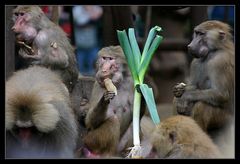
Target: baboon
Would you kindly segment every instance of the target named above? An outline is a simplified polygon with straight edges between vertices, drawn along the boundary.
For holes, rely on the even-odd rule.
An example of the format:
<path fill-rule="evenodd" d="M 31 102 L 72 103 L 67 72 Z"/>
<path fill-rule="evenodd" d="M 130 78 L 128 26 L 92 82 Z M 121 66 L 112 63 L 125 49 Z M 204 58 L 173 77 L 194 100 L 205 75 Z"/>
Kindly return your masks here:
<path fill-rule="evenodd" d="M 133 138 L 129 135 L 124 135 L 131 129 L 132 115 L 132 110 L 133 96 L 134 88 L 132 79 L 122 50 L 120 46 L 110 46 L 101 49 L 98 54 L 97 65 L 96 81 L 93 88 L 91 97 L 90 102 L 90 107 L 85 120 L 86 128 L 88 129 L 88 133 L 84 139 L 85 146 L 92 154 L 99 155 L 103 157 L 117 156 L 121 156 L 126 147 L 130 146 L 129 139 L 129 138 Z M 116 92 L 107 90 L 105 87 L 104 80 L 106 79 L 110 79 L 117 89 L 117 95 Z"/>
<path fill-rule="evenodd" d="M 69 41 L 67 37 L 65 32 L 57 25 L 50 21 L 46 15 L 43 12 L 40 7 L 36 6 L 17 6 L 13 11 L 13 16 L 14 26 L 11 28 L 16 35 L 16 42 L 20 48 L 18 53 L 21 57 L 25 61 L 27 66 L 32 65 L 40 65 L 44 66 L 53 70 L 59 74 L 69 90 L 71 92 L 78 79 L 78 70 L 74 50 Z"/>
<path fill-rule="evenodd" d="M 179 116 L 172 116 L 166 119 L 156 126 L 151 136 L 150 141 L 152 145 L 152 149 L 153 151 L 151 155 L 154 155 L 147 158 L 169 158 L 173 159 L 188 158 L 221 158 L 221 154 L 217 147 L 210 138 L 199 126 L 192 118 L 185 116 L 177 115 Z"/>
<path fill-rule="evenodd" d="M 191 116 L 200 126 L 205 131 L 212 129 L 221 128 L 230 123 L 233 118 L 234 112 L 234 64 L 235 58 L 234 45 L 230 31 L 230 26 L 222 22 L 213 20 L 204 22 L 194 28 L 193 40 L 188 46 L 189 52 L 194 58 L 191 64 L 190 71 L 189 82 L 185 85 L 179 88 L 179 85 L 175 87 L 174 92 L 175 97 L 174 100 L 174 105 L 178 113 Z"/>
<path fill-rule="evenodd" d="M 6 127 L 6 157 L 9 158 L 73 158 L 77 139 L 78 136 L 76 120 L 73 111 L 70 106 L 69 92 L 59 76 L 47 68 L 38 66 L 31 66 L 26 69 L 20 70 L 14 73 L 14 74 L 6 83 L 5 123 Z"/>

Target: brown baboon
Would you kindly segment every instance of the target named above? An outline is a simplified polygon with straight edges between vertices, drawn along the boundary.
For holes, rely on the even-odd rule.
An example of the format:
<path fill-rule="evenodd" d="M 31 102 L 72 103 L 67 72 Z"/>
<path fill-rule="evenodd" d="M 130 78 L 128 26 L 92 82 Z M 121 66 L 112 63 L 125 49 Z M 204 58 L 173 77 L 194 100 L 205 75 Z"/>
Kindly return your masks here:
<path fill-rule="evenodd" d="M 16 39 L 17 43 L 20 47 L 19 51 L 19 55 L 26 61 L 26 65 L 42 65 L 46 67 L 50 68 L 56 72 L 61 76 L 63 81 L 71 92 L 78 79 L 78 70 L 75 57 L 73 48 L 70 43 L 66 35 L 62 29 L 57 25 L 50 21 L 46 15 L 43 12 L 40 7 L 36 6 L 17 6 L 13 11 L 13 17 L 14 25 L 12 29 L 16 35 Z"/>
<path fill-rule="evenodd" d="M 85 123 L 88 130 L 88 134 L 86 136 L 84 140 L 86 147 L 92 154 L 96 154 L 102 156 L 118 156 L 122 153 L 129 143 L 130 133 L 129 135 L 125 135 L 131 128 L 132 117 L 133 87 L 133 82 L 122 50 L 120 46 L 111 46 L 101 49 L 98 54 L 97 65 L 96 81 L 93 88 L 92 95 L 90 102 L 90 107 L 86 117 Z M 104 80 L 106 79 L 110 79 L 117 89 L 117 93 L 112 91 L 108 91 L 105 87 Z"/>
<path fill-rule="evenodd" d="M 6 157 L 9 158 L 73 158 L 76 145 L 76 141 L 78 136 L 76 119 L 70 106 L 69 92 L 59 76 L 47 68 L 38 66 L 33 66 L 26 69 L 18 71 L 6 82 L 6 101 L 5 114 L 6 136 Z"/>
<path fill-rule="evenodd" d="M 217 158 L 221 158 L 221 154 L 217 147 L 210 138 L 199 126 L 192 118 L 185 116 L 177 115 L 179 116 L 173 116 L 166 119 L 156 126 L 151 136 L 150 142 L 151 142 L 153 147 L 153 151 L 150 157 L 159 158 Z"/>
<path fill-rule="evenodd" d="M 189 83 L 179 88 L 179 84 L 174 90 L 175 97 L 174 102 L 174 106 L 179 114 L 190 115 L 199 124 L 202 129 L 206 131 L 217 128 L 221 128 L 228 124 L 233 119 L 234 111 L 234 66 L 235 57 L 234 46 L 229 25 L 219 21 L 206 21 L 195 27 L 192 42 L 188 46 L 189 51 L 193 56 L 194 58 L 191 64 L 190 70 Z"/>

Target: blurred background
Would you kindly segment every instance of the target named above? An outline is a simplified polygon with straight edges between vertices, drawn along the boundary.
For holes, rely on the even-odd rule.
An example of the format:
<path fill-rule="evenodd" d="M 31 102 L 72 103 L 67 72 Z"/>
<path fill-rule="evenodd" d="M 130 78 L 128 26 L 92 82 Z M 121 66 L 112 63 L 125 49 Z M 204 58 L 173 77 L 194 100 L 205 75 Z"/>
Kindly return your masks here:
<path fill-rule="evenodd" d="M 141 49 L 145 42 L 150 28 L 156 25 L 162 27 L 163 31 L 160 33 L 164 38 L 152 60 L 148 72 L 147 82 L 153 87 L 156 102 L 159 104 L 171 104 L 173 98 L 172 89 L 175 84 L 187 80 L 189 65 L 192 59 L 187 52 L 187 45 L 190 41 L 192 37 L 192 32 L 194 27 L 204 21 L 209 20 L 220 20 L 229 24 L 234 28 L 234 6 L 141 6 L 109 6 L 87 5 L 78 5 L 74 6 L 41 6 L 43 10 L 51 20 L 57 14 L 52 11 L 57 8 L 58 23 L 67 34 L 71 42 L 75 49 L 77 59 L 80 73 L 86 76 L 94 76 L 95 72 L 95 63 L 98 50 L 105 46 L 115 45 L 119 44 L 116 31 L 130 28 L 131 27 L 135 28 L 137 39 Z M 8 6 L 6 9 L 6 54 L 6 77 L 9 77 L 14 70 L 22 69 L 21 61 L 16 54 L 15 47 L 14 36 L 11 30 L 12 22 L 11 17 L 12 9 L 16 6 Z"/>
<path fill-rule="evenodd" d="M 233 28 L 232 33 L 234 36 L 235 10 L 234 6 L 143 6 L 109 6 L 87 5 L 77 5 L 75 6 L 41 6 L 42 10 L 50 19 L 59 24 L 62 29 L 66 32 L 75 50 L 76 57 L 78 64 L 79 71 L 83 76 L 90 77 L 94 77 L 95 73 L 95 64 L 98 52 L 102 47 L 114 45 L 119 45 L 117 37 L 117 30 L 122 30 L 130 28 L 134 28 L 136 33 L 136 37 L 141 50 L 142 50 L 150 29 L 156 25 L 162 28 L 160 35 L 164 38 L 158 49 L 155 53 L 151 62 L 145 79 L 147 84 L 152 87 L 157 105 L 158 113 L 162 120 L 174 114 L 172 110 L 172 104 L 173 96 L 172 89 L 175 84 L 181 82 L 187 82 L 188 78 L 190 64 L 192 60 L 191 56 L 187 51 L 187 46 L 192 38 L 193 28 L 204 21 L 209 20 L 219 20 L 229 24 Z M 7 6 L 5 9 L 6 13 L 5 18 L 5 51 L 6 79 L 11 76 L 14 71 L 23 68 L 23 62 L 18 56 L 16 46 L 14 33 L 10 30 L 13 25 L 12 16 L 12 11 L 15 6 Z M 74 108 L 79 108 L 82 99 L 88 98 L 91 92 L 91 87 L 94 81 L 82 83 L 78 83 L 76 89 L 72 96 L 75 103 Z M 234 157 L 234 140 L 230 140 L 231 143 L 225 142 L 221 144 L 224 150 L 226 156 Z"/>

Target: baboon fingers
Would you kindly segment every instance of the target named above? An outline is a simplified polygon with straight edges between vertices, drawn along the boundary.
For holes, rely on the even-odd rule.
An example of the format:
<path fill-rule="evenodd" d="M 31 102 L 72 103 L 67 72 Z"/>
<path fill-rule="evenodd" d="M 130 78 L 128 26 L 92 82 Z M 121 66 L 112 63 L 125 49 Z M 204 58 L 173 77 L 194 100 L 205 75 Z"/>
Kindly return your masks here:
<path fill-rule="evenodd" d="M 115 94 L 115 92 L 110 91 L 106 91 L 108 92 L 105 92 L 104 96 L 104 100 L 107 101 L 114 98 Z"/>

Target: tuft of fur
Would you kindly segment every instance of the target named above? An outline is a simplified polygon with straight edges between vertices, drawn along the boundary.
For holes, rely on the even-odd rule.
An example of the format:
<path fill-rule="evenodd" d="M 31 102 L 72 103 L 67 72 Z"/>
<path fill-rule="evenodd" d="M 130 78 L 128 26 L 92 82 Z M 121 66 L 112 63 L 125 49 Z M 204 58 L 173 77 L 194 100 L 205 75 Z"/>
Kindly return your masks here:
<path fill-rule="evenodd" d="M 31 158 L 48 157 L 72 158 L 76 145 L 76 141 L 78 136 L 76 120 L 70 104 L 69 92 L 59 76 L 52 71 L 44 67 L 37 66 L 33 66 L 26 69 L 15 72 L 12 77 L 9 78 L 6 83 L 6 97 L 5 120 L 7 135 L 6 142 L 7 140 L 7 157 L 18 157 Z M 14 129 L 18 118 L 18 111 L 22 109 L 23 108 L 31 114 L 31 120 L 38 131 L 41 135 L 41 138 L 36 136 L 40 134 L 33 134 L 30 142 L 32 145 L 27 149 L 23 149 L 16 140 L 14 133 Z M 32 155 L 28 155 L 30 150 Z"/>

